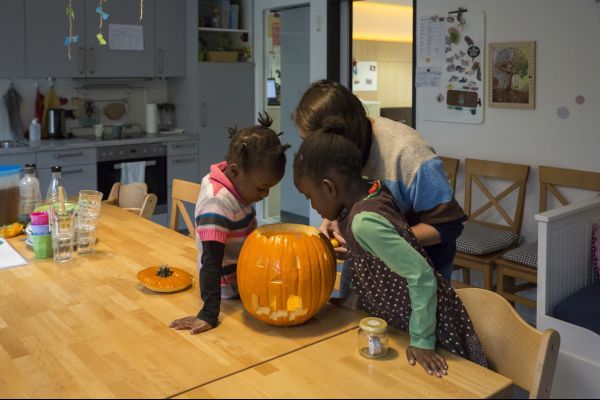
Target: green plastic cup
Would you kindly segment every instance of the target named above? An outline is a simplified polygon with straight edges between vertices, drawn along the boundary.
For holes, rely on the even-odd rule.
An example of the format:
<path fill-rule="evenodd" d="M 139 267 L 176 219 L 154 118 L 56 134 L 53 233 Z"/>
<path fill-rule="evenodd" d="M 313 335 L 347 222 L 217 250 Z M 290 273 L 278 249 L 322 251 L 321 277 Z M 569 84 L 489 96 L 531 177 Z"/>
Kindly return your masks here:
<path fill-rule="evenodd" d="M 51 234 L 46 235 L 31 235 L 31 238 L 35 255 L 35 258 L 40 259 L 44 259 L 51 258 L 53 255 L 52 241 Z"/>

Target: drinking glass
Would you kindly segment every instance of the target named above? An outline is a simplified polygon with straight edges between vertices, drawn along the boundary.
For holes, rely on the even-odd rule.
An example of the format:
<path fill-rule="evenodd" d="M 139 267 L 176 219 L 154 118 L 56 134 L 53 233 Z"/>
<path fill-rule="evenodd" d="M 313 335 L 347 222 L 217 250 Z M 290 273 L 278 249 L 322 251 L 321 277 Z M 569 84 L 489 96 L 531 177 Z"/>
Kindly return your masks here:
<path fill-rule="evenodd" d="M 77 238 L 78 254 L 83 255 L 92 254 L 95 250 L 96 234 L 97 218 L 98 220 L 101 205 L 102 193 L 94 190 L 81 190 L 79 193 L 77 223 Z"/>
<path fill-rule="evenodd" d="M 62 213 L 54 207 L 49 207 L 51 228 L 51 233 L 53 252 L 53 256 L 54 262 L 66 262 L 72 258 L 73 241 L 74 237 L 76 221 L 74 211 Z"/>

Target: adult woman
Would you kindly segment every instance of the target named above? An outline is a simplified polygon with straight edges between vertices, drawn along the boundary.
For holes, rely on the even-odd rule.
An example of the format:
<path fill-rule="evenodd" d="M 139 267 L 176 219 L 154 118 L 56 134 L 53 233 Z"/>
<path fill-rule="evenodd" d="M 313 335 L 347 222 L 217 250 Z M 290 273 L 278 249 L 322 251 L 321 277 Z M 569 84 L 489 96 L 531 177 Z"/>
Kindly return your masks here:
<path fill-rule="evenodd" d="M 434 150 L 415 130 L 408 126 L 385 118 L 378 117 L 368 118 L 361 101 L 346 88 L 337 82 L 326 80 L 322 80 L 313 83 L 303 96 L 294 113 L 293 118 L 304 138 L 321 129 L 329 118 L 343 117 L 346 135 L 361 151 L 363 164 L 363 175 L 369 178 L 383 181 L 392 193 L 396 204 L 409 223 L 416 237 L 429 255 L 435 267 L 445 278 L 450 279 L 456 247 L 456 239 L 461 233 L 466 216 L 456 201 L 443 167 L 443 163 Z M 339 236 L 339 229 L 335 221 L 324 220 L 321 229 L 325 234 Z"/>

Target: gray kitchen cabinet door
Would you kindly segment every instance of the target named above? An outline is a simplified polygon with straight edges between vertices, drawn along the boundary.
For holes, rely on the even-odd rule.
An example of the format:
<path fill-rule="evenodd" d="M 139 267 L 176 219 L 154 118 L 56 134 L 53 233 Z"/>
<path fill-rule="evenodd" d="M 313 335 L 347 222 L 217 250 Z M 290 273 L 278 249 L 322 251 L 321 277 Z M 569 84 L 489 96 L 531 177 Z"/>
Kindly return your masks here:
<path fill-rule="evenodd" d="M 64 166 L 61 173 L 66 192 L 68 197 L 77 196 L 80 190 L 96 190 L 97 186 L 97 164 L 86 164 L 84 165 L 80 165 Z M 50 168 L 40 168 L 38 171 L 38 176 L 40 183 L 40 187 L 42 198 L 45 200 L 52 173 Z"/>
<path fill-rule="evenodd" d="M 3 38 L 0 42 L 0 56 L 2 60 L 0 63 L 0 78 L 10 78 L 23 77 L 26 75 L 25 54 L 25 29 L 24 4 L 22 0 L 0 0 L 0 37 Z"/>
<path fill-rule="evenodd" d="M 198 156 L 196 155 L 185 155 L 183 156 L 167 157 L 167 181 L 169 186 L 172 186 L 173 179 L 179 179 L 191 182 L 199 183 Z"/>
<path fill-rule="evenodd" d="M 35 152 L 27 152 L 24 153 L 0 155 L 0 165 L 19 165 L 22 167 L 28 163 L 36 163 L 36 156 Z"/>
<path fill-rule="evenodd" d="M 73 33 L 78 36 L 78 42 L 71 45 L 71 60 L 68 59 L 67 46 L 65 46 L 65 39 L 68 35 L 68 21 L 66 15 L 66 2 L 62 0 L 25 0 L 25 45 L 27 57 L 27 76 L 32 78 L 49 77 L 85 77 L 85 40 L 84 17 L 84 1 L 73 1 L 72 4 L 75 14 Z"/>
<path fill-rule="evenodd" d="M 181 77 L 185 76 L 186 70 L 186 4 L 185 0 L 156 0 L 156 52 L 155 56 L 156 64 L 156 76 L 161 77 Z"/>
<path fill-rule="evenodd" d="M 229 141 L 228 134 L 228 128 L 235 127 L 242 128 L 255 125 L 257 119 L 254 113 L 254 64 L 243 62 L 224 63 L 216 62 L 202 62 L 197 64 L 198 72 L 198 96 L 199 166 L 202 176 L 209 172 L 210 165 L 222 161 L 226 155 Z"/>
<path fill-rule="evenodd" d="M 102 46 L 98 39 L 100 14 L 96 10 L 99 2 L 95 0 L 85 0 L 85 9 L 86 42 L 87 64 L 87 77 L 91 78 L 100 77 L 153 77 L 155 68 L 155 0 L 144 0 L 143 19 L 138 24 L 140 13 L 140 0 L 124 0 L 105 2 L 102 10 L 109 15 L 108 19 L 103 21 L 101 32 L 107 44 Z M 140 30 L 143 35 L 143 42 L 139 50 L 119 49 L 115 48 L 132 48 L 131 44 L 138 42 L 137 35 Z"/>

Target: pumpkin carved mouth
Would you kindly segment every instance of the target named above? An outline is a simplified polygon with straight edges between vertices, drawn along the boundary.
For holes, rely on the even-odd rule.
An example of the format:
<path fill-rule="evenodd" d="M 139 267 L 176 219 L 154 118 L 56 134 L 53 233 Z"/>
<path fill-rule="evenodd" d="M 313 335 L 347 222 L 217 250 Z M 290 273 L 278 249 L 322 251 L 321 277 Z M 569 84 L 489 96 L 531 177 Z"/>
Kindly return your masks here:
<path fill-rule="evenodd" d="M 317 228 L 296 224 L 272 224 L 257 228 L 245 241 L 239 257 L 237 273 L 240 296 L 246 309 L 250 314 L 266 323 L 283 326 L 300 324 L 313 317 L 327 301 L 334 285 L 336 271 L 334 250 L 328 239 Z"/>

